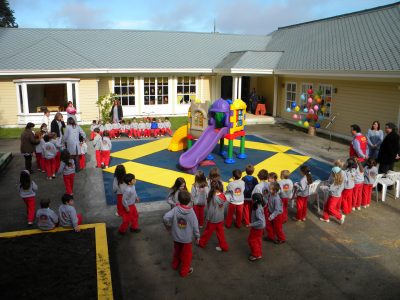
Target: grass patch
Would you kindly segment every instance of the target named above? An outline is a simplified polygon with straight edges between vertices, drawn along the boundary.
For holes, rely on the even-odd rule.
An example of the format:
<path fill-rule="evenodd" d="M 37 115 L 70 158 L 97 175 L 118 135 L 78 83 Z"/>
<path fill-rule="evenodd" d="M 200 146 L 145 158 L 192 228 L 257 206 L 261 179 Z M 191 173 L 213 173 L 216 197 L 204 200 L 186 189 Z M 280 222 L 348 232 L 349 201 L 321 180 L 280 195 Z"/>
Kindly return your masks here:
<path fill-rule="evenodd" d="M 0 128 L 0 138 L 3 139 L 13 139 L 20 138 L 21 135 L 24 129 L 25 128 Z"/>

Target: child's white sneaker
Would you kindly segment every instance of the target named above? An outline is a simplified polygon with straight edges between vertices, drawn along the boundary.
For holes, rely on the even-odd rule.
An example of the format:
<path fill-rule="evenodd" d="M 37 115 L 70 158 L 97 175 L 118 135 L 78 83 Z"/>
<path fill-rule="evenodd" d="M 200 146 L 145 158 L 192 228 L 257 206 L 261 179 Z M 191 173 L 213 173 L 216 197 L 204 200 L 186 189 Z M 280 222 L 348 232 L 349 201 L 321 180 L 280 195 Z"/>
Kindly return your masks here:
<path fill-rule="evenodd" d="M 360 206 L 365 209 L 366 208 L 368 207 L 366 206 Z"/>
<path fill-rule="evenodd" d="M 353 206 L 352 211 L 355 211 L 355 208 Z"/>
<path fill-rule="evenodd" d="M 319 218 L 321 222 L 322 221 L 328 223 L 331 221 L 328 219 L 327 220 L 323 218 Z"/>
<path fill-rule="evenodd" d="M 361 210 L 361 207 L 358 207 L 355 209 L 360 210 Z"/>
<path fill-rule="evenodd" d="M 215 251 L 222 252 L 222 248 L 218 246 L 215 248 L 217 250 Z"/>
<path fill-rule="evenodd" d="M 345 219 L 346 216 L 344 215 L 342 215 L 342 218 L 340 220 L 340 224 L 342 225 L 344 223 Z"/>

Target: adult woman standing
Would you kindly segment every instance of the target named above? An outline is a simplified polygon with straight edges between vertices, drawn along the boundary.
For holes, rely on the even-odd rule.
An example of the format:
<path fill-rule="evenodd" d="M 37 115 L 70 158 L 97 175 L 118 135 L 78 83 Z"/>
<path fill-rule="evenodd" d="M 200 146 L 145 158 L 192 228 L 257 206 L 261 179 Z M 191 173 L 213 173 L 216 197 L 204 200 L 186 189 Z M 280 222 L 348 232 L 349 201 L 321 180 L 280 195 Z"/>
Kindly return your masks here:
<path fill-rule="evenodd" d="M 386 135 L 381 145 L 378 156 L 377 160 L 379 164 L 378 173 L 386 173 L 390 170 L 394 170 L 394 163 L 398 155 L 399 151 L 399 136 L 395 124 L 391 123 L 387 123 L 385 126 Z"/>
<path fill-rule="evenodd" d="M 119 100 L 114 100 L 114 102 L 111 110 L 110 113 L 111 122 L 113 123 L 115 122 L 119 123 L 123 118 L 123 112 L 122 107 Z"/>
<path fill-rule="evenodd" d="M 71 156 L 72 159 L 74 159 L 76 168 L 78 171 L 79 167 L 78 158 L 81 153 L 81 150 L 79 138 L 80 134 L 86 140 L 86 136 L 84 132 L 81 128 L 81 127 L 77 125 L 74 118 L 70 117 L 67 121 L 67 125 L 66 130 L 64 137 L 64 141 L 66 148 L 69 152 Z"/>
<path fill-rule="evenodd" d="M 367 134 L 368 146 L 368 157 L 371 158 L 375 159 L 378 157 L 379 149 L 384 137 L 383 132 L 384 131 L 380 130 L 380 125 L 379 121 L 374 121 L 372 124 L 371 129 L 369 129 Z"/>
<path fill-rule="evenodd" d="M 32 129 L 35 125 L 30 122 L 26 125 L 25 129 L 21 135 L 21 144 L 20 149 L 25 159 L 25 169 L 32 173 L 32 155 L 35 150 L 35 145 L 37 145 L 40 143 L 40 139 L 35 138 L 35 135 Z"/>
<path fill-rule="evenodd" d="M 64 122 L 63 119 L 63 115 L 59 112 L 58 111 L 55 115 L 54 119 L 51 123 L 51 132 L 52 132 L 56 133 L 58 138 L 62 138 L 62 137 L 64 134 L 64 128 L 66 127 Z"/>

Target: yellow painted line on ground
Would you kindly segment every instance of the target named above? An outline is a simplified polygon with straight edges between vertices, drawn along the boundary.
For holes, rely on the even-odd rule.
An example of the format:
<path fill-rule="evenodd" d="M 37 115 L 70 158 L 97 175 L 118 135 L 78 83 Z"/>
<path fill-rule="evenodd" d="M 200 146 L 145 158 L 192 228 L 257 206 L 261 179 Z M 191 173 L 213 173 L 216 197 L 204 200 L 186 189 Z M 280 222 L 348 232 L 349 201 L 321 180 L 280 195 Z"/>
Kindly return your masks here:
<path fill-rule="evenodd" d="M 171 139 L 172 138 L 162 138 L 164 139 L 155 140 L 155 141 L 136 146 L 123 150 L 112 153 L 111 154 L 112 158 L 113 157 L 129 160 L 132 160 L 145 156 L 161 151 L 167 149 L 170 143 Z"/>
<path fill-rule="evenodd" d="M 251 149 L 264 151 L 275 152 L 285 152 L 293 148 L 287 146 L 274 144 L 270 144 L 261 142 L 247 141 L 245 141 L 245 148 L 247 149 Z M 240 147 L 240 140 L 234 140 L 234 146 L 236 147 Z M 227 145 L 229 140 L 225 140 L 225 145 Z"/>
<path fill-rule="evenodd" d="M 113 295 L 111 273 L 110 267 L 106 229 L 105 223 L 96 223 L 94 224 L 85 224 L 79 226 L 81 230 L 90 229 L 95 229 L 96 255 L 97 283 L 98 295 L 98 299 L 104 299 L 113 300 Z M 71 231 L 74 229 L 70 228 L 56 227 L 55 229 L 48 231 L 44 231 L 37 229 L 17 231 L 0 233 L 0 238 L 14 238 L 24 236 L 40 234 L 63 232 L 67 231 Z M 78 232 L 73 234 L 79 234 Z"/>
<path fill-rule="evenodd" d="M 255 177 L 261 169 L 266 169 L 269 173 L 274 172 L 278 174 L 278 179 L 280 176 L 280 172 L 283 170 L 288 170 L 292 172 L 300 166 L 310 159 L 310 157 L 306 156 L 290 154 L 282 153 L 277 153 L 271 157 L 261 162 L 255 166 L 255 173 L 254 171 Z M 244 171 L 242 176 L 246 175 Z"/>

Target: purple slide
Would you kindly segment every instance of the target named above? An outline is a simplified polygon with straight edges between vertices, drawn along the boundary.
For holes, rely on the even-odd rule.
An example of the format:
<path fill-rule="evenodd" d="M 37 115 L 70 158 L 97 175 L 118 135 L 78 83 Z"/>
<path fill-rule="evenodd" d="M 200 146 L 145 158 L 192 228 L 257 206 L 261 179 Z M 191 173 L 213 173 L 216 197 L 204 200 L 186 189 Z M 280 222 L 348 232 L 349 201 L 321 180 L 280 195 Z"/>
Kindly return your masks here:
<path fill-rule="evenodd" d="M 179 159 L 179 163 L 181 167 L 190 171 L 195 171 L 199 163 L 205 159 L 212 151 L 220 139 L 229 132 L 229 127 L 224 127 L 216 131 L 214 125 L 209 125 L 194 145 L 187 151 L 181 155 Z"/>

